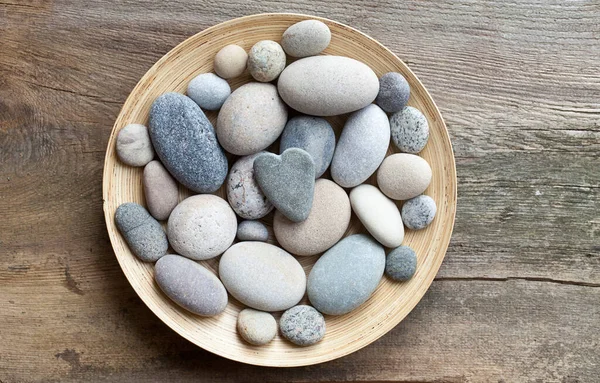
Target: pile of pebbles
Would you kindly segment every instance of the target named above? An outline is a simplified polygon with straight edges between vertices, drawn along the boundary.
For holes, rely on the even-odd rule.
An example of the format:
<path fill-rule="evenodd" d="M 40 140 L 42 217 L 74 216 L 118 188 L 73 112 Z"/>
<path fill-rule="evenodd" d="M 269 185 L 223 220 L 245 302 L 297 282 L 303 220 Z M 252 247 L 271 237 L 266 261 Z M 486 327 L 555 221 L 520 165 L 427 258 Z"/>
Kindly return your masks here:
<path fill-rule="evenodd" d="M 143 168 L 143 185 L 147 208 L 131 202 L 118 206 L 114 221 L 134 254 L 142 261 L 155 263 L 155 280 L 165 294 L 184 309 L 201 316 L 216 316 L 225 310 L 229 294 L 248 308 L 240 311 L 237 328 L 240 336 L 252 345 L 266 345 L 277 335 L 278 327 L 283 337 L 300 346 L 315 344 L 326 334 L 325 315 L 342 315 L 352 311 L 369 299 L 385 274 L 394 281 L 407 281 L 417 270 L 417 254 L 403 243 L 405 229 L 422 230 L 435 218 L 436 204 L 432 198 L 423 194 L 433 178 L 430 166 L 418 153 L 426 146 L 430 134 L 427 119 L 418 109 L 407 105 L 411 87 L 400 73 L 387 73 L 379 78 L 367 65 L 351 58 L 319 54 L 329 45 L 332 36 L 326 24 L 316 20 L 306 20 L 288 27 L 280 41 L 259 41 L 248 52 L 236 45 L 225 46 L 214 57 L 214 73 L 201 74 L 188 83 L 187 94 L 167 93 L 158 97 L 151 107 L 148 126 L 130 123 L 119 132 L 115 149 L 122 163 Z M 369 233 L 344 237 L 353 211 Z M 325 117 L 349 114 L 337 143 L 333 129 Z M 247 69 L 256 81 L 241 86 L 232 92 L 227 80 L 242 75 Z M 322 254 L 307 277 L 296 258 Z M 218 277 L 196 261 L 219 257 Z M 178 202 L 179 183 L 197 194 Z M 277 246 L 268 242 L 269 232 L 263 221 L 271 218 Z M 218 111 L 216 130 L 203 111 Z M 402 152 L 385 157 L 391 141 Z M 226 184 L 227 200 L 212 194 Z M 279 139 L 279 154 L 265 151 Z M 364 182 L 376 173 L 378 187 Z M 230 167 L 226 152 L 239 157 Z M 311 305 L 297 305 L 306 294 Z M 284 311 L 278 323 L 271 313 Z M 286 67 L 287 55 L 297 59 Z M 329 168 L 332 179 L 322 178 Z M 159 221 L 167 221 L 165 233 Z M 401 211 L 395 201 L 404 201 Z"/>

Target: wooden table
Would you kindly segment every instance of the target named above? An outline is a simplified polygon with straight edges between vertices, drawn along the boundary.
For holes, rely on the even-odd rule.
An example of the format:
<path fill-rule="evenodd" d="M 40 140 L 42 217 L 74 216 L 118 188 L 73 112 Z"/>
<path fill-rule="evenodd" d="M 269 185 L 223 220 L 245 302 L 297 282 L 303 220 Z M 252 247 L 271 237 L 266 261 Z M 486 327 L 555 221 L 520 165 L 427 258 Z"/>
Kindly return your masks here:
<path fill-rule="evenodd" d="M 515 0 L 499 2 L 476 0 L 423 2 L 419 1 L 331 2 L 290 0 L 286 2 L 106 0 L 0 0 L 0 382 L 82 382 L 251 381 L 510 382 L 599 382 L 600 371 L 600 1 Z M 260 368 L 232 362 L 205 352 L 178 336 L 149 311 L 130 287 L 116 261 L 106 234 L 102 211 L 101 180 L 106 142 L 119 109 L 136 82 L 156 60 L 185 38 L 212 25 L 241 15 L 279 11 L 312 13 L 349 24 L 373 36 L 397 53 L 420 77 L 440 107 L 452 136 L 459 175 L 459 206 L 454 236 L 444 264 L 425 298 L 401 324 L 374 344 L 345 358 L 317 366 L 288 369 Z"/>

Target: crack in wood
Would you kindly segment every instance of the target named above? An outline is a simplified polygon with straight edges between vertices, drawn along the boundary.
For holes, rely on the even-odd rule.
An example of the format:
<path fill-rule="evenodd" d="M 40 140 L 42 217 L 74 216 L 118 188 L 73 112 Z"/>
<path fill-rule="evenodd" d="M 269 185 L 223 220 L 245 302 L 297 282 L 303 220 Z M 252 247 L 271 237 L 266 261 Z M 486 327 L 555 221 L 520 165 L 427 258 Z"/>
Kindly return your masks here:
<path fill-rule="evenodd" d="M 593 288 L 600 287 L 600 283 L 577 281 L 563 280 L 544 277 L 437 277 L 433 280 L 438 281 L 480 281 L 501 282 L 505 282 L 514 280 L 518 281 L 537 282 L 543 282 L 574 286 L 595 287 Z"/>
<path fill-rule="evenodd" d="M 35 86 L 47 89 L 61 92 L 73 94 L 81 97 L 90 98 L 100 102 L 108 103 L 113 104 L 119 104 L 117 105 L 123 104 L 119 101 L 109 100 L 104 99 L 99 96 L 81 93 L 75 91 L 49 86 L 26 80 L 21 80 L 27 83 Z"/>

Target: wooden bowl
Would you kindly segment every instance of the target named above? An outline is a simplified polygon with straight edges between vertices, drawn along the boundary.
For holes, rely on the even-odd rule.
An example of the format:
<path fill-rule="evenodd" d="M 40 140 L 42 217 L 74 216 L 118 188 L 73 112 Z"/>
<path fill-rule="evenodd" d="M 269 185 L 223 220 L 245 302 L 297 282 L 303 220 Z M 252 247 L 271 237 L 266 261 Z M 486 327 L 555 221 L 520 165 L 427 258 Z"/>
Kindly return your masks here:
<path fill-rule="evenodd" d="M 234 19 L 207 29 L 185 40 L 162 58 L 145 74 L 127 99 L 116 121 L 109 140 L 105 162 L 103 184 L 104 210 L 107 228 L 117 258 L 129 282 L 148 307 L 163 321 L 182 336 L 206 350 L 230 359 L 256 365 L 288 367 L 315 364 L 339 358 L 366 346 L 391 330 L 415 307 L 431 284 L 444 258 L 453 228 L 456 206 L 456 178 L 454 157 L 448 133 L 440 113 L 430 95 L 414 74 L 400 59 L 378 42 L 351 27 L 327 19 L 297 14 L 261 14 Z M 429 120 L 430 136 L 428 144 L 420 155 L 428 161 L 433 171 L 432 181 L 426 192 L 437 202 L 437 216 L 429 227 L 420 231 L 407 231 L 404 244 L 413 248 L 418 256 L 417 272 L 410 281 L 402 283 L 394 282 L 384 277 L 372 297 L 364 304 L 349 314 L 338 316 L 326 316 L 327 332 L 322 341 L 310 347 L 297 347 L 278 335 L 268 346 L 255 347 L 244 342 L 236 333 L 237 314 L 244 306 L 231 297 L 226 310 L 216 317 L 206 318 L 189 313 L 168 299 L 160 290 L 153 278 L 153 264 L 140 262 L 131 252 L 114 224 L 114 212 L 120 204 L 132 201 L 144 204 L 141 176 L 143 168 L 135 168 L 120 164 L 114 151 L 117 132 L 129 123 L 147 124 L 150 107 L 155 98 L 164 92 L 175 91 L 184 93 L 190 80 L 199 74 L 213 71 L 213 59 L 218 50 L 229 44 L 238 44 L 248 51 L 255 42 L 268 39 L 278 41 L 288 26 L 305 19 L 318 19 L 327 24 L 332 32 L 331 44 L 323 54 L 347 56 L 366 63 L 380 76 L 387 72 L 396 71 L 402 73 L 410 83 L 411 93 L 409 104 L 421 110 Z M 354 214 L 346 235 L 365 231 Z M 338 136 L 347 116 L 338 116 L 330 119 Z M 308 273 L 318 256 L 297 258 Z M 247 73 L 229 82 L 234 89 L 252 79 Z M 217 258 L 201 263 L 216 273 L 218 262 Z M 191 194 L 182 187 L 180 193 L 181 200 Z M 215 125 L 216 113 L 206 113 Z M 225 198 L 225 186 L 216 193 Z M 270 227 L 272 214 L 263 220 Z M 391 145 L 388 154 L 397 151 Z M 368 182 L 376 183 L 374 175 Z"/>

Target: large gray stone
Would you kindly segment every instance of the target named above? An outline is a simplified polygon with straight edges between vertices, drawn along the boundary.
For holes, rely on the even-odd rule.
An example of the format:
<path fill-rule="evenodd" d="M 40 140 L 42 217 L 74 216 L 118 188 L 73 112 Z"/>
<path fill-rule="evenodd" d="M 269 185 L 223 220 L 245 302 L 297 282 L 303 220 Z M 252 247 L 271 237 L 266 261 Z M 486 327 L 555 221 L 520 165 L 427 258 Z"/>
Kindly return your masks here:
<path fill-rule="evenodd" d="M 131 250 L 135 255 L 143 261 L 150 262 L 155 262 L 166 254 L 168 247 L 167 237 L 160 224 L 148 213 L 144 207 L 136 203 L 123 203 L 118 207 L 115 213 L 115 222 L 119 230 L 125 239 Z"/>
<path fill-rule="evenodd" d="M 238 215 L 245 219 L 258 219 L 263 217 L 273 210 L 274 207 L 265 196 L 255 180 L 253 163 L 255 159 L 264 151 L 259 153 L 241 158 L 232 166 L 227 179 L 227 197 L 231 206 Z"/>

